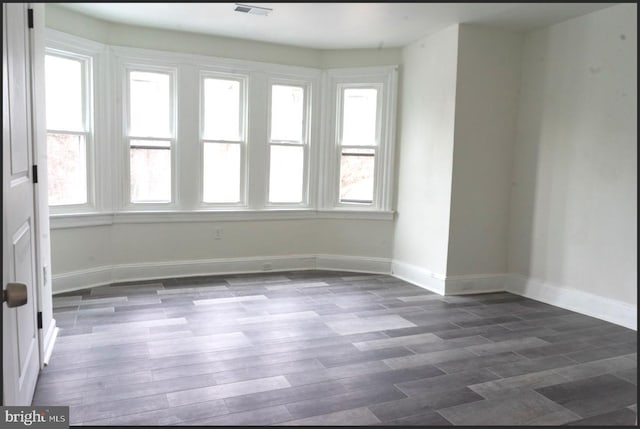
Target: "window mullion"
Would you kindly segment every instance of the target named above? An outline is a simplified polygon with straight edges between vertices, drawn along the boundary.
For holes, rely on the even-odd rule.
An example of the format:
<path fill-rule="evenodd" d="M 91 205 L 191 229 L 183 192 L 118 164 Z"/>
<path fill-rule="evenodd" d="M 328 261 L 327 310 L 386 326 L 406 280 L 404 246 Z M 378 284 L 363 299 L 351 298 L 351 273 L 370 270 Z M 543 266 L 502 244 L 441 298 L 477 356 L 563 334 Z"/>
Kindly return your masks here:
<path fill-rule="evenodd" d="M 269 169 L 269 156 L 270 146 L 268 142 L 268 118 L 269 82 L 265 72 L 253 72 L 251 76 L 251 86 L 247 95 L 249 110 L 248 108 L 247 120 L 250 125 L 247 129 L 247 142 L 246 146 L 247 154 L 246 171 L 247 185 L 247 207 L 254 210 L 260 210 L 265 208 L 267 204 Z"/>
<path fill-rule="evenodd" d="M 287 146 L 291 146 L 298 147 L 305 146 L 307 145 L 303 142 L 292 142 L 274 141 L 270 141 L 269 143 L 270 145 Z"/>
<path fill-rule="evenodd" d="M 164 136 L 160 137 L 139 136 L 128 134 L 127 139 L 131 140 L 135 140 L 156 141 L 166 141 L 171 142 L 175 140 L 175 138 L 171 137 Z"/>
<path fill-rule="evenodd" d="M 245 143 L 244 141 L 235 141 L 219 140 L 201 139 L 202 143 L 209 143 L 228 144 L 239 144 L 241 145 Z"/>
<path fill-rule="evenodd" d="M 90 132 L 88 131 L 83 131 L 65 130 L 51 129 L 47 129 L 47 133 L 52 134 L 60 134 L 79 135 L 86 136 L 90 134 Z"/>

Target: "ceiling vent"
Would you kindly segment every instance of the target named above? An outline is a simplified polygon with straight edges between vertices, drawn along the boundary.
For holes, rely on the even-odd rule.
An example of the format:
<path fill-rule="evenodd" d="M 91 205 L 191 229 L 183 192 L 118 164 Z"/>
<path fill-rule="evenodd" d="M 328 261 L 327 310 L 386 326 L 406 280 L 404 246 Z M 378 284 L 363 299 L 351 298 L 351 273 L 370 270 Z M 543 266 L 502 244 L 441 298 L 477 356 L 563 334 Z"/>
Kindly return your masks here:
<path fill-rule="evenodd" d="M 235 11 L 245 13 L 265 16 L 269 14 L 272 10 L 272 9 L 255 6 L 248 5 L 236 3 Z"/>

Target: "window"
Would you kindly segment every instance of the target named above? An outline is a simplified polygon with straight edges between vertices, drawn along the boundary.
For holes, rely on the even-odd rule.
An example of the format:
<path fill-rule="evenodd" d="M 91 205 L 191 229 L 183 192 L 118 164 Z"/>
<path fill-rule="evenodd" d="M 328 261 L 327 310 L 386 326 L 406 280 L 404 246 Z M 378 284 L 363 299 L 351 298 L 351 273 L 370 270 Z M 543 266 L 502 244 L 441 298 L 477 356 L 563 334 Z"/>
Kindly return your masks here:
<path fill-rule="evenodd" d="M 45 59 L 46 122 L 47 132 L 48 190 L 49 206 L 78 206 L 90 204 L 89 157 L 89 147 L 91 139 L 90 126 L 91 105 L 90 101 L 91 59 L 73 54 L 69 54 L 58 51 L 48 50 Z"/>
<path fill-rule="evenodd" d="M 127 70 L 128 104 L 128 128 L 127 139 L 129 151 L 129 202 L 134 203 L 168 203 L 172 201 L 172 148 L 174 144 L 173 118 L 174 114 L 173 104 L 173 80 L 174 76 L 173 72 L 142 70 Z"/>
<path fill-rule="evenodd" d="M 378 90 L 374 88 L 342 88 L 341 93 L 342 104 L 341 121 L 339 202 L 346 203 L 370 204 L 373 202 L 375 162 L 378 138 Z"/>
<path fill-rule="evenodd" d="M 359 210 L 390 210 L 391 204 L 393 149 L 396 73 L 395 69 L 382 67 L 375 69 L 329 70 L 329 88 L 331 92 L 331 102 L 333 106 L 331 127 L 334 138 L 333 148 L 329 150 L 327 167 L 331 183 L 328 184 L 326 205 L 330 207 Z"/>
<path fill-rule="evenodd" d="M 246 81 L 245 77 L 227 76 L 223 77 L 206 73 L 201 75 L 201 132 L 203 171 L 202 202 L 210 204 L 238 205 L 243 203 L 244 175 L 245 127 L 245 103 Z"/>
<path fill-rule="evenodd" d="M 306 182 L 305 178 L 307 151 L 307 128 L 305 87 L 301 86 L 282 84 L 271 84 L 271 90 L 269 156 L 270 161 L 269 176 L 268 202 L 272 204 L 293 203 L 299 204 L 305 202 L 305 192 Z"/>
<path fill-rule="evenodd" d="M 198 219 L 267 219 L 327 218 L 392 219 L 393 155 L 397 66 L 327 69 L 298 67 L 106 45 L 51 30 L 47 35 L 45 59 L 49 193 L 52 217 L 64 226 L 110 222 L 120 216 L 123 222 Z"/>

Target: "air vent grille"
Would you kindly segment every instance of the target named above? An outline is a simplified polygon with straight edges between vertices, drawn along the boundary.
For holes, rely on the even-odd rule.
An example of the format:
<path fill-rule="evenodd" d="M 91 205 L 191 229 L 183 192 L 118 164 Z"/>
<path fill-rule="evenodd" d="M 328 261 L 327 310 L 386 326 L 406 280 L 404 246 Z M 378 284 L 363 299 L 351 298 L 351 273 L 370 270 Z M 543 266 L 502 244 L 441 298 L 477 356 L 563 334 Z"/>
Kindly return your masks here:
<path fill-rule="evenodd" d="M 272 9 L 255 6 L 240 4 L 236 3 L 235 11 L 245 13 L 265 16 L 269 14 L 272 10 Z"/>

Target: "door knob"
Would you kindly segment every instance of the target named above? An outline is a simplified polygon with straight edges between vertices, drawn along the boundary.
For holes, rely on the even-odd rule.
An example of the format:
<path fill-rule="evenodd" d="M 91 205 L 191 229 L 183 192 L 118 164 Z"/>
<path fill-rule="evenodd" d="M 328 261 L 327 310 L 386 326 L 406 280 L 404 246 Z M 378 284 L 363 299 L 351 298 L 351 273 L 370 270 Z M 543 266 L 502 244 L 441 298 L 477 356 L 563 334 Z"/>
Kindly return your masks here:
<path fill-rule="evenodd" d="M 6 288 L 3 292 L 2 298 L 3 302 L 6 302 L 9 308 L 18 307 L 23 305 L 27 303 L 27 285 L 20 283 L 8 283 Z"/>

